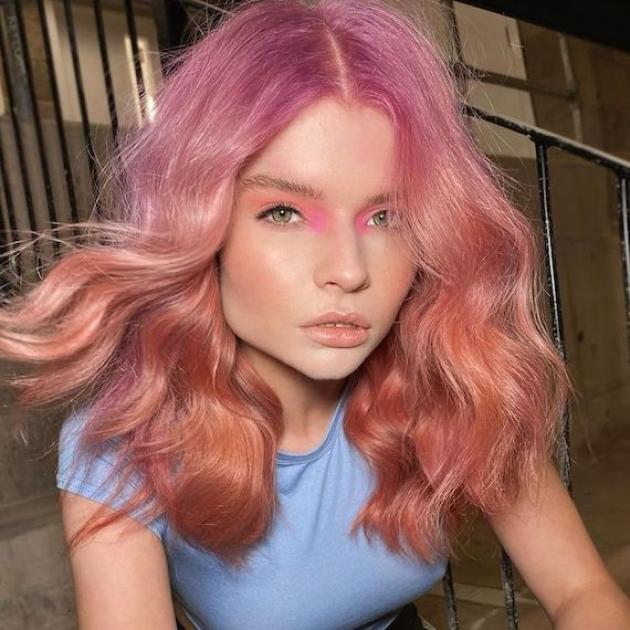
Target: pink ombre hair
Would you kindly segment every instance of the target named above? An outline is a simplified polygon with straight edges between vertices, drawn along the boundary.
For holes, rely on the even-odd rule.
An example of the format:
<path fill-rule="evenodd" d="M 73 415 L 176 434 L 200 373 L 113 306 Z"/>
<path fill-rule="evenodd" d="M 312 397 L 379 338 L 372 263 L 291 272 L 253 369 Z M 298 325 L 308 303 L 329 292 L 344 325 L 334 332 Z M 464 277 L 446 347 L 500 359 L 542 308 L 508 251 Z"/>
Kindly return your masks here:
<path fill-rule="evenodd" d="M 236 339 L 222 317 L 216 258 L 228 228 L 236 178 L 248 160 L 310 103 L 327 96 L 384 110 L 396 128 L 397 164 L 394 205 L 419 272 L 390 333 L 351 378 L 354 382 L 345 417 L 346 435 L 368 461 L 378 483 L 351 527 L 380 535 L 392 551 L 411 553 L 429 561 L 453 550 L 453 538 L 476 510 L 487 514 L 510 506 L 523 489 L 531 487 L 553 452 L 567 395 L 573 390 L 564 363 L 547 336 L 540 305 L 542 260 L 534 226 L 510 203 L 495 180 L 496 170 L 478 148 L 466 128 L 452 72 L 428 33 L 401 13 L 376 0 L 326 0 L 308 4 L 295 0 L 265 0 L 246 3 L 183 53 L 157 93 L 156 120 L 130 131 L 111 166 L 117 192 L 105 218 L 79 224 L 97 239 L 68 251 L 51 268 L 42 282 L 7 304 L 0 314 L 0 356 L 32 366 L 32 373 L 10 379 L 21 409 L 63 401 L 88 405 L 82 445 L 97 449 L 113 438 L 120 444 L 118 466 L 124 480 L 139 471 L 142 481 L 133 502 L 121 512 L 90 520 L 71 542 L 72 546 L 134 507 L 149 500 L 151 516 L 166 515 L 174 529 L 191 542 L 238 565 L 271 524 L 276 509 L 275 460 L 283 413 L 278 397 L 237 351 Z"/>

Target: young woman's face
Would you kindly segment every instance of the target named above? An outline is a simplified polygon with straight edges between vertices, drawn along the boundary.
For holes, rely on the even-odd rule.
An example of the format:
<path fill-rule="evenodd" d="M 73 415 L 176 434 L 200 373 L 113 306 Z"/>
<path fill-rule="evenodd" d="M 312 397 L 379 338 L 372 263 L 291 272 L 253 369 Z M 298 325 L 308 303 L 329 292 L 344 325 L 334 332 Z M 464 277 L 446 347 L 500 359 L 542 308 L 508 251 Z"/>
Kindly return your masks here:
<path fill-rule="evenodd" d="M 361 106 L 345 107 L 330 99 L 323 99 L 305 110 L 258 154 L 241 174 L 235 196 L 232 219 L 223 248 L 219 254 L 222 303 L 227 324 L 242 343 L 242 349 L 262 376 L 268 371 L 292 369 L 311 379 L 343 379 L 355 371 L 388 333 L 415 276 L 415 269 L 408 259 L 393 219 L 388 227 L 387 198 L 394 170 L 394 132 L 388 117 L 377 110 Z M 327 328 L 321 333 L 305 326 L 310 320 L 331 311 L 360 314 L 369 324 L 368 330 L 350 332 L 350 340 L 332 340 L 324 335 L 344 334 L 344 330 Z"/>

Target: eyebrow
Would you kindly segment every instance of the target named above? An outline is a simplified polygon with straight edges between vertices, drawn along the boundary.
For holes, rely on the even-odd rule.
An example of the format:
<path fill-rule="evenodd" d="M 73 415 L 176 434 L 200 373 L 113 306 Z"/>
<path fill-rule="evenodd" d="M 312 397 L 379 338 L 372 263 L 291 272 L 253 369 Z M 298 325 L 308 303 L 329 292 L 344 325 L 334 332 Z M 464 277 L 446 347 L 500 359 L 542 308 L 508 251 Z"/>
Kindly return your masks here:
<path fill-rule="evenodd" d="M 243 190 L 255 188 L 263 188 L 295 193 L 313 200 L 320 201 L 324 196 L 323 191 L 312 187 L 306 184 L 294 180 L 290 180 L 262 174 L 239 178 L 239 181 Z M 373 196 L 366 200 L 366 205 L 374 205 L 384 203 L 391 199 L 391 193 L 385 192 Z"/>

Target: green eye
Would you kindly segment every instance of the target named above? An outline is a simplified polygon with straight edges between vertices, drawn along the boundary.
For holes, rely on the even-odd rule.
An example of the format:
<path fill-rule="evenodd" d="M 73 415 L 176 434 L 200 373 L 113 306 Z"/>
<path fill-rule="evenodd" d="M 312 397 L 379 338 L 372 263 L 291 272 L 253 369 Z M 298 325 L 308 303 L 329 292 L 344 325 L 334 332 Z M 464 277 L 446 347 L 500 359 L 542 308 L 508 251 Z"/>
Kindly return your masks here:
<path fill-rule="evenodd" d="M 300 213 L 297 210 L 289 206 L 281 204 L 279 204 L 264 211 L 257 215 L 258 219 L 265 219 L 270 215 L 273 219 L 270 223 L 281 224 L 289 223 L 292 215 Z"/>
<path fill-rule="evenodd" d="M 377 227 L 390 227 L 395 224 L 392 220 L 392 214 L 390 210 L 381 210 L 369 218 L 375 219 Z"/>
<path fill-rule="evenodd" d="M 371 216 L 373 217 L 371 218 L 377 217 L 377 225 L 381 226 L 382 225 L 389 225 L 388 212 L 387 210 L 382 210 Z"/>

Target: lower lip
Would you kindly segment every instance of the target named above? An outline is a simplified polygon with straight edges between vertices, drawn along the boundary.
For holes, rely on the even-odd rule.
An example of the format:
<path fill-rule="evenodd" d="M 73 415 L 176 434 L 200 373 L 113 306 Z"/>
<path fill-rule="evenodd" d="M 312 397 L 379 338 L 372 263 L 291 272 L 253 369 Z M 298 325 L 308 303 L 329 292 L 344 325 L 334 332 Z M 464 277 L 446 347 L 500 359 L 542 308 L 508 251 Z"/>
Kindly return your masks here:
<path fill-rule="evenodd" d="M 334 347 L 342 347 L 346 348 L 358 346 L 366 341 L 368 337 L 368 329 L 360 327 L 342 327 L 320 326 L 313 326 L 305 327 L 306 333 L 314 340 L 323 345 Z"/>

